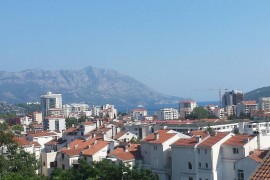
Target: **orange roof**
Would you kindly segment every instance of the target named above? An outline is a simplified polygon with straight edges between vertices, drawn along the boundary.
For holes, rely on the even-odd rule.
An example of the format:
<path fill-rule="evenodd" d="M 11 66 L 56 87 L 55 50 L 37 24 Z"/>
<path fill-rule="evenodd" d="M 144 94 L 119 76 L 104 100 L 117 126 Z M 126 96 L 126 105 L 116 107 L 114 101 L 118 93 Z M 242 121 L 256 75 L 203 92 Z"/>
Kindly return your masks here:
<path fill-rule="evenodd" d="M 28 135 L 34 137 L 51 136 L 57 136 L 57 134 L 53 132 L 47 131 L 37 131 L 35 132 L 28 132 Z"/>
<path fill-rule="evenodd" d="M 199 142 L 196 141 L 196 137 L 193 137 L 189 139 L 180 139 L 173 144 L 173 145 L 178 146 L 191 146 L 189 147 L 193 146 L 193 147 Z"/>
<path fill-rule="evenodd" d="M 73 132 L 79 129 L 75 127 L 71 127 L 69 128 L 64 132 L 67 133 Z"/>
<path fill-rule="evenodd" d="M 230 146 L 242 146 L 248 143 L 248 141 L 256 137 L 257 136 L 247 135 L 237 135 L 233 136 L 229 139 L 223 143 L 223 145 Z"/>
<path fill-rule="evenodd" d="M 198 135 L 202 137 L 203 138 L 204 138 L 210 135 L 205 131 L 201 130 L 197 130 L 195 131 L 190 131 L 189 135 L 194 136 L 198 136 Z"/>
<path fill-rule="evenodd" d="M 25 137 L 13 137 L 13 140 L 19 144 L 17 145 L 24 146 L 32 146 L 32 143 L 28 141 Z"/>
<path fill-rule="evenodd" d="M 97 142 L 93 145 L 86 149 L 82 151 L 82 155 L 90 156 L 93 155 L 99 151 L 107 146 L 108 146 L 109 142 L 97 140 Z"/>
<path fill-rule="evenodd" d="M 47 145 L 52 145 L 61 144 L 65 142 L 66 142 L 66 141 L 62 139 L 59 139 L 57 140 L 54 139 L 50 141 L 44 144 Z"/>
<path fill-rule="evenodd" d="M 126 134 L 128 132 L 122 131 L 121 131 L 115 135 L 114 139 L 116 139 L 116 140 L 120 138 Z"/>
<path fill-rule="evenodd" d="M 140 144 L 130 144 L 126 146 L 127 150 L 128 151 L 125 151 L 125 147 L 119 147 L 115 149 L 115 150 L 108 155 L 109 157 L 112 156 L 113 156 L 119 159 L 124 161 L 136 159 L 136 160 L 141 159 L 142 159 L 140 151 Z"/>
<path fill-rule="evenodd" d="M 258 162 L 262 162 L 264 158 L 267 154 L 269 151 L 270 150 L 255 150 L 255 153 L 248 156 L 249 157 L 254 160 Z"/>
<path fill-rule="evenodd" d="M 254 100 L 252 101 L 243 101 L 241 102 L 245 105 L 257 105 L 256 101 Z"/>
<path fill-rule="evenodd" d="M 266 179 L 270 179 L 270 164 L 269 151 L 262 163 L 255 171 L 250 178 L 251 180 Z"/>
<path fill-rule="evenodd" d="M 80 154 L 81 153 L 84 155 L 92 155 L 99 151 L 105 147 L 109 144 L 109 142 L 96 140 L 97 139 L 93 138 L 88 140 L 87 141 L 78 139 L 75 140 L 70 143 L 68 148 L 65 147 L 60 150 L 60 152 L 62 152 L 68 155 L 69 156 L 76 156 Z"/>
<path fill-rule="evenodd" d="M 143 140 L 142 142 L 146 142 L 158 144 L 163 143 L 170 139 L 171 138 L 177 134 L 175 133 L 169 133 L 170 130 L 158 130 L 157 132 L 159 133 L 159 137 L 156 141 L 154 133 L 151 134 L 144 139 Z"/>
<path fill-rule="evenodd" d="M 38 142 L 34 141 L 32 142 L 31 142 L 34 146 L 38 147 L 42 147 L 41 146 Z"/>
<path fill-rule="evenodd" d="M 200 143 L 199 142 L 198 147 L 211 147 L 217 143 L 229 134 L 230 133 L 217 132 L 216 135 L 212 136 L 209 136 Z"/>

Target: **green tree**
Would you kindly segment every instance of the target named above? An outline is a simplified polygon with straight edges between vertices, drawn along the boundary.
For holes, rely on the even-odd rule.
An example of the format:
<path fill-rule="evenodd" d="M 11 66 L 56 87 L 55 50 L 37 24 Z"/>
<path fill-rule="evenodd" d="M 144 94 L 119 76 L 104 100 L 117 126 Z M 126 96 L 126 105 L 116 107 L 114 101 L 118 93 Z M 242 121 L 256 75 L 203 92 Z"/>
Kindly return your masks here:
<path fill-rule="evenodd" d="M 207 110 L 203 107 L 195 107 L 192 112 L 188 117 L 187 115 L 187 118 L 192 119 L 201 119 L 208 118 L 209 114 Z"/>
<path fill-rule="evenodd" d="M 114 180 L 125 179 L 134 180 L 141 179 L 152 180 L 156 180 L 159 178 L 149 170 L 141 168 L 137 168 L 131 169 L 128 167 L 122 164 L 116 165 L 107 160 L 104 160 L 99 162 L 95 162 L 89 163 L 84 159 L 80 159 L 79 162 L 78 166 L 74 166 L 70 169 L 66 171 L 59 169 L 55 170 L 52 174 L 52 180 L 60 179 L 73 180 L 71 179 L 83 180 L 87 179 L 88 180 L 96 180 L 100 179 L 105 180 Z"/>
<path fill-rule="evenodd" d="M 21 125 L 14 125 L 12 128 L 13 131 L 24 131 L 24 127 Z"/>
<path fill-rule="evenodd" d="M 66 128 L 69 128 L 73 126 L 71 125 L 77 126 L 79 124 L 77 119 L 73 117 L 71 118 L 67 118 L 65 119 L 66 123 Z"/>
<path fill-rule="evenodd" d="M 35 171 L 39 168 L 39 164 L 37 160 L 33 154 L 30 154 L 22 149 L 13 139 L 14 135 L 6 123 L 2 123 L 1 125 L 0 123 L 0 143 L 2 147 L 2 150 L 0 156 L 0 179 L 30 179 L 32 178 L 37 179 L 42 177 L 37 176 Z M 7 150 L 5 153 L 5 149 Z"/>

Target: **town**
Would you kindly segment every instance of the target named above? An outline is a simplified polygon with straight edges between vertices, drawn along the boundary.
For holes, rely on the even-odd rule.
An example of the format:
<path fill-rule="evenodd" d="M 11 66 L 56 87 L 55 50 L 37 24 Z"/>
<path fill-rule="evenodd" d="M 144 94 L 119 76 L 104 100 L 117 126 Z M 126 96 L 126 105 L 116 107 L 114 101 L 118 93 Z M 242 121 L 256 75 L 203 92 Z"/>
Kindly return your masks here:
<path fill-rule="evenodd" d="M 62 94 L 48 93 L 40 96 L 40 102 L 30 103 L 40 105 L 40 110 L 24 115 L 18 115 L 20 121 L 9 125 L 14 135 L 13 140 L 27 152 L 35 155 L 36 160 L 42 165 L 35 172 L 50 178 L 57 168 L 64 170 L 76 167 L 82 158 L 90 163 L 106 160 L 114 164 L 122 164 L 130 169 L 137 167 L 148 169 L 160 180 L 216 180 L 228 180 L 235 179 L 240 180 L 266 178 L 270 175 L 265 167 L 270 160 L 270 120 L 270 97 L 260 97 L 259 102 L 254 101 L 244 101 L 244 95 L 242 91 L 233 90 L 226 92 L 220 97 L 220 105 L 209 104 L 203 107 L 198 105 L 195 100 L 180 100 L 177 109 L 171 107 L 160 109 L 153 114 L 149 114 L 146 108 L 141 105 L 123 113 L 119 113 L 114 105 L 108 104 L 92 106 L 82 103 L 62 104 Z M 7 155 L 11 152 L 2 144 L 2 154 Z M 128 175 L 123 172 L 122 179 L 129 179 Z M 0 122 L 5 123 L 5 117 Z"/>

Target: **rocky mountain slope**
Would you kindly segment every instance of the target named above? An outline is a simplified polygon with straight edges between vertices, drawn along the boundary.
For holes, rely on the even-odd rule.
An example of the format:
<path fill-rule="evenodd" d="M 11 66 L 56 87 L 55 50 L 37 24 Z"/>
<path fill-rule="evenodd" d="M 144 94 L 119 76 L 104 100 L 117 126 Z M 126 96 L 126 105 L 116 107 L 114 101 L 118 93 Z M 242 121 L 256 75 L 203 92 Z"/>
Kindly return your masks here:
<path fill-rule="evenodd" d="M 255 101 L 259 102 L 259 98 L 262 97 L 270 97 L 270 86 L 266 87 L 264 87 L 253 90 L 249 92 L 245 93 L 244 98 L 246 100 L 257 100 Z"/>
<path fill-rule="evenodd" d="M 141 104 L 145 105 L 154 104 L 162 104 L 177 103 L 181 98 L 162 94 L 150 88 L 129 76 L 123 75 L 113 70 L 102 69 L 90 67 L 79 70 L 66 70 L 46 71 L 38 69 L 32 69 L 19 72 L 10 72 L 0 71 L 0 100 L 12 103 L 19 103 L 33 101 L 39 101 L 42 94 L 46 94 L 47 91 L 51 91 L 55 93 L 63 93 L 63 103 L 82 102 L 90 104 L 98 104 L 111 103 L 117 105 L 136 105 Z"/>

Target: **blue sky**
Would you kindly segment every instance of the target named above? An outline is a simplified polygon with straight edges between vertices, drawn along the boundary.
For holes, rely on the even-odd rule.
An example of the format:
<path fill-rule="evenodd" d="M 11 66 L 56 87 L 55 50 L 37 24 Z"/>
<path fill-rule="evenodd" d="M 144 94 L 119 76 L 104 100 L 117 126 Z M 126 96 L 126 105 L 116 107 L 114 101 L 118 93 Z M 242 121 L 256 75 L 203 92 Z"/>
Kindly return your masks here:
<path fill-rule="evenodd" d="M 78 1 L 58 0 L 46 0 L 41 1 L 31 0 L 1 0 L 0 5 L 0 71 L 19 71 L 34 68 L 39 68 L 47 70 L 66 69 L 80 69 L 89 66 L 112 69 L 135 78 L 148 86 L 166 94 L 192 98 L 199 101 L 206 100 L 218 100 L 218 91 L 210 91 L 206 89 L 215 88 L 239 89 L 247 92 L 256 88 L 270 85 L 268 80 L 270 76 L 270 35 L 270 1 L 226 0 L 203 1 L 199 0 L 177 0 L 165 1 L 153 0 L 135 1 L 119 0 L 113 1 L 109 0 L 99 1 L 82 0 Z"/>

